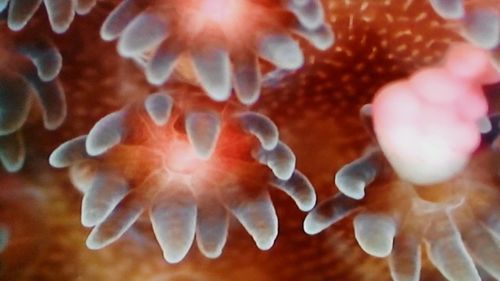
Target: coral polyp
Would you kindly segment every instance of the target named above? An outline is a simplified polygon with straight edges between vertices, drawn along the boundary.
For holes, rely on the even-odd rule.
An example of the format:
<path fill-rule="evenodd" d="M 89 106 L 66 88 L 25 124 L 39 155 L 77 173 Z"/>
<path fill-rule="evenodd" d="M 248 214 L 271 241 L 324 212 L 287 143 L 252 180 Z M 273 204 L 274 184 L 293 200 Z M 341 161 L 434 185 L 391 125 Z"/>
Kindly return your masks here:
<path fill-rule="evenodd" d="M 334 38 L 333 32 L 325 20 L 324 11 L 321 2 L 317 0 L 295 1 L 262 1 L 240 0 L 234 1 L 212 0 L 168 1 L 150 0 L 146 1 L 128 0 L 122 2 L 109 16 L 102 26 L 101 35 L 105 40 L 119 39 L 118 50 L 121 55 L 135 59 L 143 63 L 148 81 L 154 84 L 163 84 L 169 79 L 177 64 L 187 65 L 182 58 L 189 56 L 197 81 L 212 99 L 225 102 L 230 96 L 232 86 L 236 91 L 236 95 L 243 104 L 252 104 L 259 98 L 262 77 L 259 57 L 281 69 L 295 70 L 303 66 L 304 58 L 299 43 L 290 35 L 293 33 L 303 37 L 319 49 L 325 50 L 333 44 Z"/>
<path fill-rule="evenodd" d="M 364 181 L 359 176 L 374 172 L 375 167 L 380 171 L 389 169 L 388 165 L 384 163 L 380 151 L 369 152 L 365 157 L 350 165 L 350 169 L 342 171 L 337 177 L 346 178 L 351 176 L 369 187 L 367 196 L 361 201 L 351 197 L 349 193 L 337 195 L 319 204 L 308 216 L 304 224 L 306 232 L 314 234 L 345 218 L 354 214 L 353 222 L 356 240 L 365 252 L 375 257 L 388 258 L 389 266 L 393 280 L 420 280 L 423 254 L 421 245 L 424 244 L 428 258 L 447 280 L 482 280 L 474 262 L 497 280 L 500 276 L 500 249 L 496 242 L 499 237 L 498 203 L 500 193 L 494 185 L 496 179 L 492 176 L 495 164 L 491 153 L 484 152 L 471 163 L 468 171 L 445 183 L 438 186 L 420 188 L 391 176 L 380 174 L 380 181 Z M 382 199 L 376 194 L 386 194 Z"/>
<path fill-rule="evenodd" d="M 392 280 L 420 280 L 422 250 L 421 243 L 425 245 L 428 259 L 447 280 L 482 280 L 475 263 L 496 279 L 500 278 L 500 260 L 498 206 L 500 192 L 497 187 L 496 160 L 498 152 L 485 148 L 479 148 L 481 140 L 479 120 L 487 118 L 487 103 L 481 85 L 500 82 L 500 74 L 494 69 L 487 52 L 469 45 L 453 45 L 442 64 L 416 73 L 407 80 L 396 81 L 380 89 L 374 100 L 373 106 L 363 106 L 361 113 L 370 128 L 376 143 L 365 152 L 364 156 L 344 166 L 335 176 L 335 182 L 341 193 L 321 203 L 306 217 L 304 228 L 307 233 L 314 234 L 355 213 L 353 221 L 355 238 L 362 249 L 370 255 L 381 258 L 388 257 Z"/>
<path fill-rule="evenodd" d="M 159 93 L 147 97 L 145 101 L 130 105 L 101 119 L 87 135 L 66 142 L 51 154 L 50 163 L 56 167 L 81 167 L 83 162 L 94 167 L 84 182 L 91 183 L 85 187 L 82 208 L 82 225 L 93 228 L 87 240 L 87 246 L 92 249 L 100 249 L 117 240 L 141 215 L 144 211 L 148 211 L 155 235 L 162 249 L 167 262 L 176 263 L 182 260 L 188 252 L 195 237 L 199 248 L 206 257 L 215 258 L 221 254 L 228 235 L 229 213 L 233 214 L 253 238 L 259 249 L 266 250 L 271 248 L 278 234 L 278 219 L 269 194 L 269 187 L 274 186 L 292 197 L 300 209 L 306 211 L 314 206 L 316 197 L 312 186 L 305 176 L 295 169 L 295 157 L 291 149 L 279 140 L 277 128 L 272 121 L 263 115 L 231 109 L 231 106 L 206 108 L 206 101 L 202 102 L 192 98 L 175 104 L 170 95 Z"/>
<path fill-rule="evenodd" d="M 65 96 L 61 85 L 57 78 L 62 66 L 62 58 L 58 50 L 49 39 L 43 37 L 27 38 L 26 34 L 14 35 L 3 29 L 0 47 L 0 99 L 1 103 L 0 134 L 0 160 L 7 171 L 14 172 L 22 168 L 25 158 L 25 151 L 24 142 L 21 130 L 29 118 L 33 101 L 35 97 L 41 107 L 45 129 L 52 130 L 58 128 L 64 120 L 66 112 Z"/>

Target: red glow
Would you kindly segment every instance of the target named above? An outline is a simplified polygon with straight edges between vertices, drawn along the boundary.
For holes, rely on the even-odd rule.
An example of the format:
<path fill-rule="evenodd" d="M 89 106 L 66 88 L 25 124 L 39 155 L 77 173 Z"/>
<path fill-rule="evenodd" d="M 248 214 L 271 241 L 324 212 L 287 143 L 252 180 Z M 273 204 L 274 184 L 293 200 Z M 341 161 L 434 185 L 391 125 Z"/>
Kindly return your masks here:
<path fill-rule="evenodd" d="M 228 44 L 230 49 L 233 45 L 240 46 L 247 46 L 254 43 L 259 34 L 267 29 L 273 29 L 280 25 L 281 17 L 277 15 L 276 10 L 252 1 L 234 0 L 187 0 L 178 2 L 176 9 L 177 14 L 167 16 L 170 17 L 180 18 L 180 23 L 177 32 L 179 36 L 188 38 L 200 44 L 210 43 L 223 44 Z"/>
<path fill-rule="evenodd" d="M 162 152 L 164 165 L 166 166 L 168 170 L 179 173 L 192 173 L 198 169 L 202 166 L 204 161 L 199 157 L 196 154 L 194 150 L 187 140 L 174 140 L 167 144 L 166 145 L 166 149 Z"/>

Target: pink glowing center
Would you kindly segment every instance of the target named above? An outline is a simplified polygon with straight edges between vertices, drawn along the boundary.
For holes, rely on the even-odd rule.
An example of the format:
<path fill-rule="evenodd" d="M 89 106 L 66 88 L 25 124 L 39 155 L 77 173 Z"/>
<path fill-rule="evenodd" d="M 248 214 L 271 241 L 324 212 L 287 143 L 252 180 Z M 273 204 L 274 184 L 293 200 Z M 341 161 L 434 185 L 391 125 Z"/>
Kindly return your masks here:
<path fill-rule="evenodd" d="M 204 162 L 204 160 L 197 155 L 192 146 L 187 140 L 177 140 L 170 142 L 167 148 L 163 153 L 164 157 L 164 164 L 168 170 L 177 173 L 190 174 L 201 168 Z"/>
<path fill-rule="evenodd" d="M 240 0 L 201 0 L 199 9 L 201 16 L 207 20 L 223 25 L 234 25 L 239 17 L 241 16 L 241 7 Z"/>
<path fill-rule="evenodd" d="M 424 185 L 434 184 L 448 180 L 462 170 L 468 162 L 470 156 L 480 143 L 480 132 L 476 122 L 487 114 L 487 103 L 480 85 L 500 80 L 491 64 L 487 52 L 465 44 L 452 47 L 447 56 L 444 65 L 419 71 L 407 80 L 396 81 L 382 88 L 375 97 L 373 104 L 373 118 L 376 135 L 382 150 L 393 167 L 400 177 L 415 184 Z"/>

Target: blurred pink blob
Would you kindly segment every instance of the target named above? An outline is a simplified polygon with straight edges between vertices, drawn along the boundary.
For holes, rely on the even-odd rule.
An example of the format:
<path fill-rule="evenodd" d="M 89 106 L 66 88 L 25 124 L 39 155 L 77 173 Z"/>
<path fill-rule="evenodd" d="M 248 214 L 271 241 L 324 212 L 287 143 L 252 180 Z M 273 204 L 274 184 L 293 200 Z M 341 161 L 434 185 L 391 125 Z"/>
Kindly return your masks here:
<path fill-rule="evenodd" d="M 500 81 L 500 75 L 491 64 L 489 54 L 485 51 L 467 44 L 457 44 L 450 48 L 443 65 L 424 69 L 416 73 L 408 79 L 396 81 L 380 89 L 373 102 L 373 119 L 375 132 L 381 148 L 393 168 L 402 179 L 418 185 L 430 185 L 448 180 L 461 171 L 467 164 L 471 155 L 480 144 L 480 132 L 476 122 L 486 115 L 488 107 L 481 85 Z"/>

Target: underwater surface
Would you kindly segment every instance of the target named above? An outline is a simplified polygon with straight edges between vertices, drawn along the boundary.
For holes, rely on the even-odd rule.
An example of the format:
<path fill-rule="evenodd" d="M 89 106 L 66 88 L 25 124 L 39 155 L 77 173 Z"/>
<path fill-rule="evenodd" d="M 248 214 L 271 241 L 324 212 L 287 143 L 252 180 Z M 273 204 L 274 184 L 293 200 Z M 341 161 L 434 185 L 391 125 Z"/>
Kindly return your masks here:
<path fill-rule="evenodd" d="M 500 0 L 0 0 L 0 163 L 0 280 L 18 281 L 113 281 L 214 281 L 337 280 L 452 281 L 500 280 Z"/>

